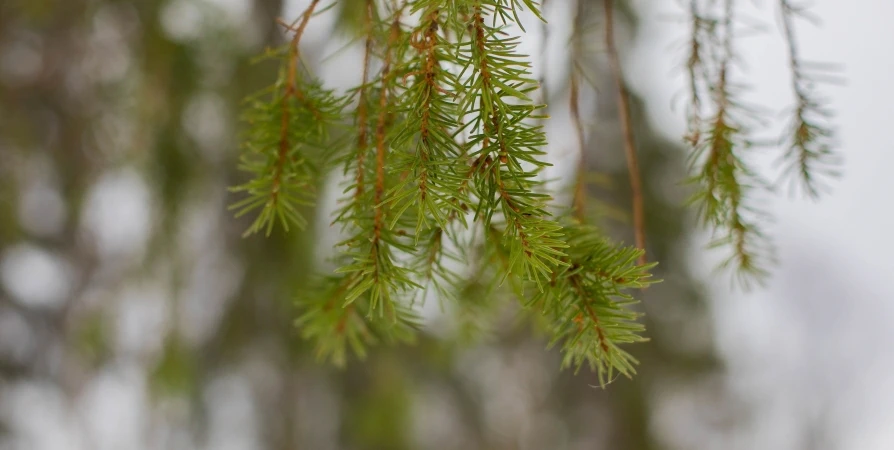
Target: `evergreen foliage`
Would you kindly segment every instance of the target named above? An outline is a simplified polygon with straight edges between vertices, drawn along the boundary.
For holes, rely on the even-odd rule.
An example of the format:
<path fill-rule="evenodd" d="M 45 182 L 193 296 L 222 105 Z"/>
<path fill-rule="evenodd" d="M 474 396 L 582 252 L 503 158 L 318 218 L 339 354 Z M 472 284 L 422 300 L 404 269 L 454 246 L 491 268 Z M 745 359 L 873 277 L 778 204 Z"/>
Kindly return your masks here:
<path fill-rule="evenodd" d="M 293 39 L 268 55 L 282 62 L 278 80 L 248 102 L 246 117 L 249 127 L 242 163 L 252 179 L 233 189 L 245 196 L 233 205 L 238 215 L 256 214 L 247 232 L 271 232 L 277 221 L 287 230 L 307 225 L 300 208 L 311 203 L 322 176 L 337 168 L 346 178 L 333 222 L 345 236 L 333 258 L 339 269 L 319 276 L 317 285 L 300 293 L 298 325 L 303 337 L 315 341 L 319 357 L 343 366 L 350 351 L 363 358 L 367 346 L 380 341 L 412 341 L 420 322 L 412 307 L 430 296 L 454 303 L 471 321 L 498 292 L 509 290 L 529 311 L 546 319 L 554 344 L 561 344 L 564 367 L 590 366 L 604 386 L 617 373 L 632 377 L 637 362 L 622 346 L 646 340 L 633 293 L 655 282 L 650 273 L 656 262 L 646 262 L 638 171 L 627 97 L 612 36 L 612 0 L 605 0 L 607 44 L 619 90 L 621 119 L 633 190 L 637 248 L 612 242 L 583 215 L 585 172 L 578 177 L 572 214 L 553 215 L 556 204 L 541 179 L 545 161 L 544 106 L 535 101 L 538 82 L 532 78 L 529 61 L 518 50 L 521 14 L 541 15 L 534 0 L 409 0 L 402 3 L 365 0 L 362 17 L 364 52 L 362 83 L 342 96 L 327 90 L 300 66 L 300 37 L 320 1 L 313 0 L 296 25 L 283 24 Z M 735 1 L 709 2 L 690 1 L 692 32 L 687 68 L 690 79 L 689 116 L 693 197 L 701 221 L 718 233 L 714 245 L 732 250 L 727 262 L 746 283 L 765 278 L 773 250 L 762 227 L 764 212 L 754 207 L 750 193 L 767 185 L 748 161 L 748 151 L 755 145 L 749 131 L 756 115 L 739 99 L 743 88 L 733 81 L 735 22 Z M 823 110 L 798 59 L 790 18 L 801 11 L 780 0 L 791 60 L 796 105 L 791 133 L 785 139 L 784 165 L 814 197 L 820 187 L 813 175 L 834 173 L 834 157 Z M 483 295 L 479 303 L 461 302 L 471 288 Z M 579 127 L 576 83 L 572 86 L 572 112 Z"/>

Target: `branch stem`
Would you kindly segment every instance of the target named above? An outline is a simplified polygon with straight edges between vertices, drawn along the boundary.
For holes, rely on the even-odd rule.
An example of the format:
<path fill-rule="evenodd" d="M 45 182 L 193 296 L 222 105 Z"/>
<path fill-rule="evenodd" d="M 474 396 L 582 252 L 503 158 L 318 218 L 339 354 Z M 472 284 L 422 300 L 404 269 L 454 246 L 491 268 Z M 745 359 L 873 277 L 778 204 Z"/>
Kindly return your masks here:
<path fill-rule="evenodd" d="M 279 145 L 270 201 L 275 206 L 278 200 L 284 171 L 287 162 L 290 144 L 288 136 L 290 117 L 289 102 L 290 97 L 301 97 L 296 87 L 297 67 L 300 53 L 299 43 L 311 15 L 319 2 L 319 0 L 313 0 L 304 12 L 301 21 L 292 38 L 289 46 L 288 69 L 282 101 Z M 291 27 L 286 27 L 291 30 Z"/>
<path fill-rule="evenodd" d="M 365 20 L 366 34 L 362 78 L 359 94 L 358 107 L 357 111 L 358 117 L 357 163 L 356 188 L 355 199 L 359 200 L 362 196 L 364 192 L 364 167 L 367 150 L 368 140 L 368 124 L 367 85 L 369 77 L 369 69 L 373 43 L 372 17 L 374 5 L 372 0 L 367 0 Z"/>
<path fill-rule="evenodd" d="M 618 113 L 621 126 L 631 188 L 635 245 L 644 252 L 637 262 L 641 265 L 646 264 L 645 245 L 645 222 L 644 203 L 642 191 L 642 184 L 632 124 L 629 95 L 623 77 L 619 55 L 615 41 L 614 30 L 614 0 L 604 0 L 605 22 L 605 39 L 611 70 L 615 79 L 618 96 Z"/>

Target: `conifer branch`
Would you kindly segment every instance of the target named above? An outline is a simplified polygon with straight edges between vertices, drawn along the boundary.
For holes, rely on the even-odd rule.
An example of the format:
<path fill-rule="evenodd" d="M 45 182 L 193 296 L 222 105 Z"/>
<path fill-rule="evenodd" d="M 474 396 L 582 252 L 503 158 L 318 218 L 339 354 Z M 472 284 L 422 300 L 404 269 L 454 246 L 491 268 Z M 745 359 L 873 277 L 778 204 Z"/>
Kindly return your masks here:
<path fill-rule="evenodd" d="M 765 265 L 773 259 L 772 246 L 760 226 L 761 220 L 766 219 L 765 213 L 748 204 L 748 195 L 761 181 L 747 163 L 741 154 L 752 145 L 746 134 L 748 129 L 743 123 L 749 112 L 735 100 L 730 71 L 735 55 L 733 46 L 734 30 L 734 0 L 724 0 L 722 18 L 719 29 L 723 34 L 717 41 L 720 47 L 717 52 L 719 57 L 716 81 L 712 82 L 714 114 L 705 124 L 708 128 L 702 141 L 697 144 L 691 156 L 691 165 L 696 166 L 701 165 L 699 172 L 692 180 L 701 186 L 690 202 L 698 205 L 700 218 L 704 224 L 714 227 L 716 236 L 710 247 L 730 247 L 733 253 L 721 264 L 721 268 L 733 268 L 741 285 L 748 287 L 753 282 L 763 282 L 768 273 Z"/>
<path fill-rule="evenodd" d="M 639 261 L 640 266 L 646 263 L 645 247 L 646 243 L 645 226 L 645 215 L 641 176 L 636 148 L 630 108 L 630 101 L 623 75 L 619 56 L 614 37 L 614 14 L 613 10 L 614 0 L 603 0 L 604 8 L 605 32 L 605 41 L 611 70 L 616 83 L 618 98 L 618 111 L 631 188 L 635 245 L 643 251 Z"/>
<path fill-rule="evenodd" d="M 375 311 L 379 311 L 380 316 L 386 314 L 393 323 L 403 320 L 399 315 L 401 311 L 397 304 L 396 292 L 418 287 L 411 279 L 412 274 L 409 270 L 395 264 L 392 253 L 392 247 L 410 249 L 401 245 L 398 236 L 386 226 L 387 202 L 383 202 L 386 189 L 386 158 L 388 151 L 388 145 L 386 141 L 388 118 L 391 113 L 389 106 L 389 94 L 392 89 L 393 78 L 392 69 L 395 47 L 401 35 L 400 18 L 402 11 L 398 10 L 394 14 L 389 30 L 388 40 L 384 54 L 380 80 L 378 111 L 375 129 L 375 180 L 372 199 L 372 225 L 368 233 L 362 228 L 357 236 L 344 243 L 351 247 L 368 247 L 368 251 L 354 257 L 355 263 L 341 268 L 338 272 L 359 274 L 345 300 L 345 305 L 350 304 L 359 297 L 369 292 L 369 307 L 368 316 L 372 317 Z"/>
<path fill-rule="evenodd" d="M 540 126 L 534 126 L 525 122 L 539 106 L 524 104 L 531 101 L 527 93 L 536 88 L 536 82 L 530 79 L 527 69 L 529 65 L 516 54 L 517 38 L 499 38 L 500 30 L 487 25 L 484 20 L 485 11 L 505 23 L 513 20 L 516 12 L 499 1 L 489 2 L 474 1 L 470 7 L 469 40 L 461 46 L 463 72 L 472 72 L 465 86 L 466 92 L 462 110 L 473 117 L 471 145 L 480 145 L 474 164 L 477 195 L 481 199 L 475 214 L 484 218 L 485 227 L 490 226 L 493 215 L 499 211 L 505 221 L 504 237 L 512 251 L 510 272 L 535 282 L 542 290 L 542 283 L 552 271 L 553 266 L 563 264 L 558 258 L 562 256 L 561 226 L 550 219 L 545 207 L 548 196 L 534 192 L 534 187 L 540 184 L 534 179 L 542 167 L 550 165 L 540 159 L 544 153 L 540 148 L 545 144 L 545 137 Z M 523 104 L 509 104 L 509 99 Z M 532 169 L 526 169 L 523 164 L 531 165 Z"/>
<path fill-rule="evenodd" d="M 313 0 L 303 14 L 300 25 L 294 30 L 294 34 L 289 46 L 288 71 L 282 105 L 282 115 L 280 133 L 280 141 L 276 171 L 274 177 L 273 192 L 270 200 L 275 204 L 277 203 L 280 185 L 282 181 L 282 174 L 286 164 L 286 160 L 289 149 L 289 106 L 288 99 L 293 96 L 300 99 L 304 96 L 296 89 L 297 69 L 300 56 L 300 48 L 299 43 L 311 15 L 320 0 Z"/>
<path fill-rule="evenodd" d="M 394 229 L 387 224 L 392 211 L 385 197 L 389 184 L 393 182 L 388 170 L 393 153 L 388 150 L 394 142 L 391 138 L 395 109 L 392 104 L 397 76 L 394 71 L 398 43 L 403 34 L 400 22 L 402 10 L 395 11 L 386 26 L 387 40 L 383 43 L 382 68 L 375 82 L 370 82 L 368 71 L 376 34 L 373 24 L 373 8 L 367 8 L 365 73 L 358 91 L 360 100 L 356 114 L 358 126 L 356 154 L 345 155 L 345 171 L 356 170 L 352 183 L 344 192 L 352 192 L 346 205 L 338 212 L 334 221 L 345 225 L 353 235 L 337 245 L 348 249 L 337 258 L 341 266 L 333 276 L 325 277 L 319 289 L 308 290 L 301 302 L 306 311 L 299 321 L 305 329 L 304 337 L 316 341 L 319 357 L 343 364 L 348 346 L 361 358 L 366 354 L 365 346 L 376 344 L 379 340 L 411 342 L 418 327 L 418 317 L 401 301 L 403 293 L 420 288 L 413 280 L 414 272 L 397 264 L 394 257 L 395 251 L 412 252 L 412 248 L 405 241 L 403 228 Z M 365 182 L 368 177 L 370 181 L 368 189 Z M 366 152 L 374 153 L 369 159 Z"/>
<path fill-rule="evenodd" d="M 637 320 L 640 314 L 628 308 L 635 302 L 628 291 L 645 288 L 653 282 L 649 271 L 656 263 L 641 265 L 637 262 L 643 251 L 634 247 L 618 247 L 608 242 L 595 227 L 580 223 L 571 223 L 564 228 L 568 237 L 569 250 L 565 266 L 553 274 L 546 289 L 530 299 L 526 304 L 541 310 L 551 325 L 553 336 L 552 345 L 562 341 L 563 367 L 573 367 L 578 371 L 585 362 L 598 373 L 600 385 L 604 386 L 614 378 L 614 371 L 630 378 L 635 372 L 636 360 L 619 345 L 646 341 L 642 334 L 644 328 Z"/>
<path fill-rule="evenodd" d="M 298 63 L 300 56 L 299 43 L 311 15 L 319 0 L 314 0 L 305 11 L 297 28 L 283 23 L 294 35 L 284 48 L 272 55 L 283 60 L 279 78 L 274 85 L 249 98 L 250 107 L 246 110 L 245 119 L 252 126 L 240 162 L 240 168 L 253 174 L 253 179 L 230 190 L 234 192 L 245 192 L 246 198 L 231 205 L 230 209 L 235 210 L 238 217 L 260 209 L 260 213 L 245 232 L 245 236 L 263 230 L 269 236 L 277 220 L 286 231 L 292 224 L 302 230 L 307 224 L 297 207 L 311 204 L 319 170 L 326 161 L 325 155 L 311 154 L 305 150 L 325 148 L 329 129 L 332 123 L 340 119 L 343 100 L 313 82 L 309 82 L 298 74 Z"/>
<path fill-rule="evenodd" d="M 811 198 L 816 199 L 826 187 L 816 176 L 834 177 L 838 175 L 837 167 L 840 162 L 832 147 L 831 141 L 833 133 L 823 122 L 831 115 L 821 101 L 815 97 L 812 91 L 813 83 L 809 80 L 799 55 L 793 23 L 796 15 L 803 14 L 802 8 L 797 8 L 788 0 L 779 0 L 779 5 L 783 32 L 785 39 L 791 73 L 792 90 L 795 96 L 795 106 L 791 124 L 783 140 L 789 147 L 783 158 L 787 164 L 784 174 L 799 180 L 804 192 Z"/>
<path fill-rule="evenodd" d="M 453 134 L 460 128 L 460 114 L 456 100 L 459 81 L 453 73 L 442 66 L 443 61 L 450 59 L 456 47 L 441 36 L 444 23 L 451 19 L 442 12 L 441 1 L 423 0 L 414 3 L 411 11 L 422 11 L 422 17 L 419 24 L 409 35 L 408 45 L 415 51 L 406 63 L 404 81 L 412 77 L 413 81 L 402 94 L 399 102 L 404 110 L 409 111 L 402 126 L 404 132 L 395 137 L 394 147 L 412 147 L 415 151 L 399 154 L 400 162 L 395 169 L 409 174 L 400 185 L 394 188 L 388 200 L 399 214 L 415 205 L 417 216 L 417 235 L 430 225 L 432 218 L 437 227 L 445 228 L 449 217 L 454 217 L 469 200 L 465 197 L 460 172 L 463 163 L 463 153 Z"/>
<path fill-rule="evenodd" d="M 399 32 L 399 18 L 394 19 L 389 39 L 389 44 L 386 50 L 381 78 L 381 88 L 379 96 L 379 112 L 375 130 L 376 144 L 376 178 L 373 203 L 374 215 L 374 226 L 372 240 L 374 252 L 381 239 L 381 234 L 384 223 L 384 205 L 382 205 L 382 197 L 385 191 L 385 156 L 387 151 L 386 142 L 386 121 L 388 114 L 388 79 L 390 75 L 393 53 L 392 49 Z"/>
<path fill-rule="evenodd" d="M 689 0 L 689 20 L 691 24 L 690 37 L 688 44 L 688 56 L 686 64 L 689 86 L 689 102 L 687 114 L 687 122 L 688 130 L 683 140 L 693 148 L 697 147 L 701 141 L 702 135 L 703 119 L 702 115 L 701 86 L 706 77 L 704 55 L 706 45 L 703 41 L 705 32 L 705 28 L 708 22 L 702 15 L 699 6 L 699 0 Z"/>

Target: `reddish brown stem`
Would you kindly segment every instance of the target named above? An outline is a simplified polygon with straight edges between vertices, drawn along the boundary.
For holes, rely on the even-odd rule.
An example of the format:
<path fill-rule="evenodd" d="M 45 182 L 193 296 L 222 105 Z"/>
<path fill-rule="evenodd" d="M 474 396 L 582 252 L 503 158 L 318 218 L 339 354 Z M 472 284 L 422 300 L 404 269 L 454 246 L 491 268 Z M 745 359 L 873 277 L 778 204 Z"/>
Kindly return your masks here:
<path fill-rule="evenodd" d="M 572 67 L 570 79 L 570 112 L 577 136 L 580 155 L 580 160 L 578 164 L 578 170 L 573 203 L 575 217 L 584 222 L 585 216 L 585 190 L 586 160 L 585 137 L 579 109 L 579 88 L 577 75 Z"/>
<path fill-rule="evenodd" d="M 277 157 L 277 162 L 274 175 L 271 202 L 276 205 L 282 181 L 282 176 L 287 162 L 290 144 L 288 136 L 290 116 L 289 109 L 289 99 L 292 97 L 301 98 L 296 87 L 297 67 L 300 53 L 299 48 L 299 43 L 311 15 L 319 2 L 319 0 L 313 0 L 302 15 L 301 22 L 294 34 L 289 46 L 288 69 L 281 109 L 281 124 L 279 145 Z M 291 30 L 291 27 L 286 27 Z"/>
<path fill-rule="evenodd" d="M 358 109 L 358 120 L 357 165 L 356 185 L 355 198 L 359 200 L 364 192 L 364 166 L 368 142 L 368 133 L 367 86 L 369 74 L 369 67 L 373 44 L 372 16 L 374 5 L 372 0 L 367 0 L 366 17 L 366 35 L 365 48 L 362 77 L 362 83 L 360 89 Z"/>
<path fill-rule="evenodd" d="M 644 252 L 637 262 L 642 265 L 646 263 L 645 246 L 645 219 L 641 178 L 632 124 L 629 95 L 623 77 L 620 60 L 614 37 L 613 6 L 614 0 L 604 0 L 605 24 L 605 39 L 611 70 L 616 83 L 618 95 L 618 110 L 631 187 L 635 245 Z"/>
<path fill-rule="evenodd" d="M 571 282 L 582 301 L 584 309 L 590 319 L 593 323 L 594 330 L 596 331 L 600 348 L 605 355 L 609 355 L 610 348 L 601 323 L 597 315 L 590 305 L 589 303 L 590 297 L 584 290 L 579 278 L 579 275 L 573 275 L 569 278 Z M 578 323 L 582 324 L 582 321 Z"/>

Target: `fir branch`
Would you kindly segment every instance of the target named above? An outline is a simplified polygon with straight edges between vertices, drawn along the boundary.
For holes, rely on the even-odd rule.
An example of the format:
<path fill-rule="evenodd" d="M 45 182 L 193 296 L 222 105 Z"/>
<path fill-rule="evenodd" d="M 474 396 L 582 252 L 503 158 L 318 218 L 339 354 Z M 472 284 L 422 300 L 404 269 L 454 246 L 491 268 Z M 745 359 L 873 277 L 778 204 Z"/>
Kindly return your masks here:
<path fill-rule="evenodd" d="M 720 40 L 720 58 L 717 79 L 713 85 L 715 114 L 708 121 L 704 139 L 695 147 L 691 157 L 692 167 L 701 165 L 696 176 L 691 179 L 700 185 L 700 189 L 689 202 L 697 204 L 701 222 L 715 228 L 715 238 L 710 247 L 730 247 L 733 253 L 720 265 L 720 268 L 733 268 L 741 285 L 747 287 L 753 282 L 763 282 L 768 274 L 766 264 L 773 260 L 773 248 L 760 226 L 760 221 L 766 219 L 765 213 L 750 205 L 747 197 L 761 181 L 746 162 L 741 153 L 752 145 L 747 136 L 747 127 L 742 123 L 748 111 L 735 100 L 730 74 L 732 62 L 735 56 L 733 47 L 734 25 L 734 0 L 724 0 L 723 19 L 720 23 L 723 36 Z"/>
<path fill-rule="evenodd" d="M 527 302 L 526 306 L 540 309 L 549 322 L 553 336 L 550 346 L 562 341 L 563 367 L 573 367 L 578 371 L 585 363 L 598 374 L 600 385 L 604 386 L 614 378 L 615 371 L 629 378 L 635 373 L 636 359 L 620 346 L 648 340 L 642 336 L 644 328 L 637 320 L 640 314 L 628 308 L 636 302 L 627 291 L 644 288 L 653 283 L 649 271 L 656 263 L 641 265 L 636 262 L 643 252 L 635 247 L 618 247 L 608 242 L 595 227 L 573 222 L 565 227 L 570 247 L 566 260 L 568 264 L 554 274 L 543 292 L 538 293 Z"/>
<path fill-rule="evenodd" d="M 407 174 L 403 182 L 392 190 L 388 200 L 399 214 L 415 205 L 417 213 L 416 233 L 431 225 L 428 220 L 433 219 L 437 227 L 446 227 L 448 217 L 455 216 L 469 201 L 464 194 L 463 181 L 460 171 L 463 163 L 463 153 L 453 134 L 460 128 L 458 107 L 455 101 L 459 84 L 457 77 L 441 65 L 450 61 L 456 47 L 440 35 L 442 23 L 450 19 L 442 13 L 439 0 L 424 0 L 413 3 L 413 11 L 422 10 L 422 18 L 419 24 L 409 35 L 408 45 L 416 51 L 406 64 L 406 79 L 412 77 L 413 81 L 398 101 L 406 112 L 406 120 L 402 125 L 404 132 L 395 137 L 393 144 L 396 148 L 413 147 L 415 151 L 401 154 L 396 169 Z"/>
<path fill-rule="evenodd" d="M 539 287 L 552 271 L 552 267 L 563 263 L 557 258 L 565 254 L 560 250 L 566 246 L 561 239 L 561 226 L 550 219 L 545 207 L 548 196 L 534 191 L 539 184 L 535 179 L 539 170 L 549 164 L 542 160 L 545 137 L 541 127 L 526 123 L 540 106 L 532 105 L 527 93 L 537 88 L 528 75 L 529 64 L 521 59 L 515 50 L 519 39 L 499 37 L 503 31 L 484 23 L 485 12 L 506 22 L 513 20 L 514 10 L 498 1 L 485 2 L 475 1 L 470 8 L 469 39 L 461 44 L 459 58 L 465 72 L 472 74 L 465 81 L 462 115 L 472 115 L 470 145 L 479 147 L 470 156 L 477 157 L 473 165 L 477 195 L 480 200 L 475 216 L 484 218 L 485 227 L 489 227 L 494 214 L 499 211 L 505 221 L 504 239 L 511 250 L 510 271 L 536 283 Z"/>
<path fill-rule="evenodd" d="M 689 20 L 691 24 L 690 37 L 688 44 L 688 55 L 686 64 L 689 86 L 689 103 L 687 113 L 687 121 L 688 131 L 683 140 L 692 148 L 697 147 L 701 141 L 703 122 L 702 112 L 701 87 L 706 78 L 705 58 L 703 54 L 706 50 L 707 43 L 703 42 L 705 31 L 710 22 L 702 16 L 699 6 L 699 0 L 689 0 Z"/>
<path fill-rule="evenodd" d="M 803 13 L 803 8 L 794 7 L 789 0 L 778 0 L 782 22 L 782 27 L 786 43 L 791 73 L 792 90 L 795 96 L 795 104 L 792 121 L 782 141 L 788 143 L 788 148 L 782 159 L 786 165 L 784 175 L 799 181 L 804 192 L 811 198 L 816 198 L 828 187 L 816 177 L 834 177 L 839 175 L 837 168 L 840 163 L 838 156 L 833 150 L 832 143 L 833 131 L 823 123 L 830 115 L 821 100 L 813 95 L 813 84 L 806 73 L 800 59 L 793 24 L 795 16 Z"/>
<path fill-rule="evenodd" d="M 299 45 L 301 36 L 319 0 L 314 0 L 303 14 L 298 28 L 283 23 L 294 35 L 281 54 L 284 67 L 274 85 L 249 99 L 250 106 L 245 115 L 245 120 L 252 125 L 240 163 L 240 169 L 253 174 L 253 179 L 241 185 L 231 188 L 231 192 L 245 192 L 248 197 L 231 205 L 230 209 L 235 210 L 238 217 L 260 209 L 260 213 L 246 231 L 245 236 L 263 230 L 269 236 L 277 220 L 286 231 L 292 224 L 302 230 L 307 224 L 298 207 L 311 204 L 319 170 L 326 159 L 310 155 L 302 150 L 325 148 L 328 137 L 327 129 L 340 118 L 343 100 L 313 82 L 306 81 L 298 73 L 297 67 L 300 56 Z M 263 100 L 266 95 L 271 96 L 269 101 Z M 275 132 L 272 124 L 279 124 Z"/>
<path fill-rule="evenodd" d="M 393 48 L 399 34 L 399 12 L 393 23 L 387 49 L 385 53 L 384 66 L 382 70 L 381 81 L 382 86 L 379 95 L 379 112 L 375 130 L 376 144 L 376 179 L 374 189 L 374 197 L 373 206 L 374 212 L 373 249 L 381 242 L 381 236 L 384 225 L 384 205 L 382 205 L 382 198 L 385 191 L 385 158 L 387 150 L 386 143 L 386 120 L 388 116 L 388 97 L 389 93 L 388 82 L 391 69 L 393 54 Z"/>
<path fill-rule="evenodd" d="M 604 8 L 605 32 L 605 41 L 612 73 L 616 83 L 618 99 L 618 111 L 625 151 L 631 188 L 635 245 L 643 251 L 638 264 L 642 265 L 646 263 L 645 244 L 645 215 L 641 176 L 637 154 L 631 116 L 629 96 L 623 76 L 620 60 L 614 36 L 614 15 L 613 10 L 614 0 L 603 0 Z"/>
<path fill-rule="evenodd" d="M 337 272 L 356 276 L 345 298 L 345 307 L 364 295 L 369 295 L 368 317 L 372 318 L 377 310 L 380 317 L 387 315 L 392 323 L 404 321 L 397 296 L 401 292 L 422 287 L 413 281 L 413 272 L 395 263 L 393 253 L 395 249 L 412 253 L 413 247 L 402 241 L 403 229 L 394 230 L 385 225 L 390 210 L 383 197 L 387 189 L 386 170 L 388 122 L 392 111 L 389 107 L 389 93 L 393 90 L 394 78 L 392 72 L 394 49 L 401 36 L 400 19 L 402 11 L 397 10 L 391 23 L 379 83 L 377 120 L 374 131 L 375 139 L 375 149 L 374 183 L 371 200 L 371 218 L 361 212 L 351 217 L 359 229 L 356 235 L 341 244 L 357 250 L 348 252 L 354 262 L 340 268 Z"/>
<path fill-rule="evenodd" d="M 348 346 L 360 357 L 364 356 L 366 346 L 376 344 L 381 336 L 391 341 L 411 342 L 419 325 L 417 315 L 403 303 L 402 295 L 422 287 L 413 281 L 415 272 L 400 265 L 395 261 L 395 252 L 413 253 L 414 249 L 407 240 L 402 225 L 395 230 L 387 224 L 392 212 L 385 200 L 385 193 L 393 181 L 387 168 L 391 161 L 390 144 L 395 111 L 392 101 L 396 77 L 393 71 L 397 42 L 401 39 L 400 17 L 403 10 L 396 10 L 387 25 L 387 40 L 383 46 L 383 66 L 375 82 L 369 82 L 367 73 L 358 91 L 360 100 L 356 115 L 358 125 L 356 153 L 344 156 L 345 171 L 356 171 L 345 193 L 351 193 L 347 203 L 337 214 L 334 222 L 342 223 L 351 233 L 350 237 L 336 246 L 347 249 L 336 258 L 341 264 L 335 275 L 323 278 L 322 288 L 310 291 L 309 298 L 302 301 L 303 314 L 300 324 L 304 328 L 303 337 L 314 340 L 319 356 L 343 363 Z M 367 11 L 367 69 L 375 43 L 375 29 L 372 8 Z M 313 294 L 322 290 L 323 294 Z"/>
<path fill-rule="evenodd" d="M 301 338 L 315 342 L 314 354 L 319 361 L 330 361 L 338 367 L 346 366 L 348 350 L 363 360 L 366 356 L 368 347 L 383 341 L 387 343 L 411 343 L 415 341 L 416 331 L 419 327 L 419 317 L 403 306 L 397 305 L 401 321 L 394 324 L 368 320 L 358 311 L 368 307 L 367 298 L 362 298 L 344 308 L 339 304 L 357 280 L 358 274 L 344 276 L 331 276 L 319 278 L 316 286 L 304 291 L 311 294 L 299 296 L 299 306 L 303 311 L 294 323 L 301 331 Z"/>

